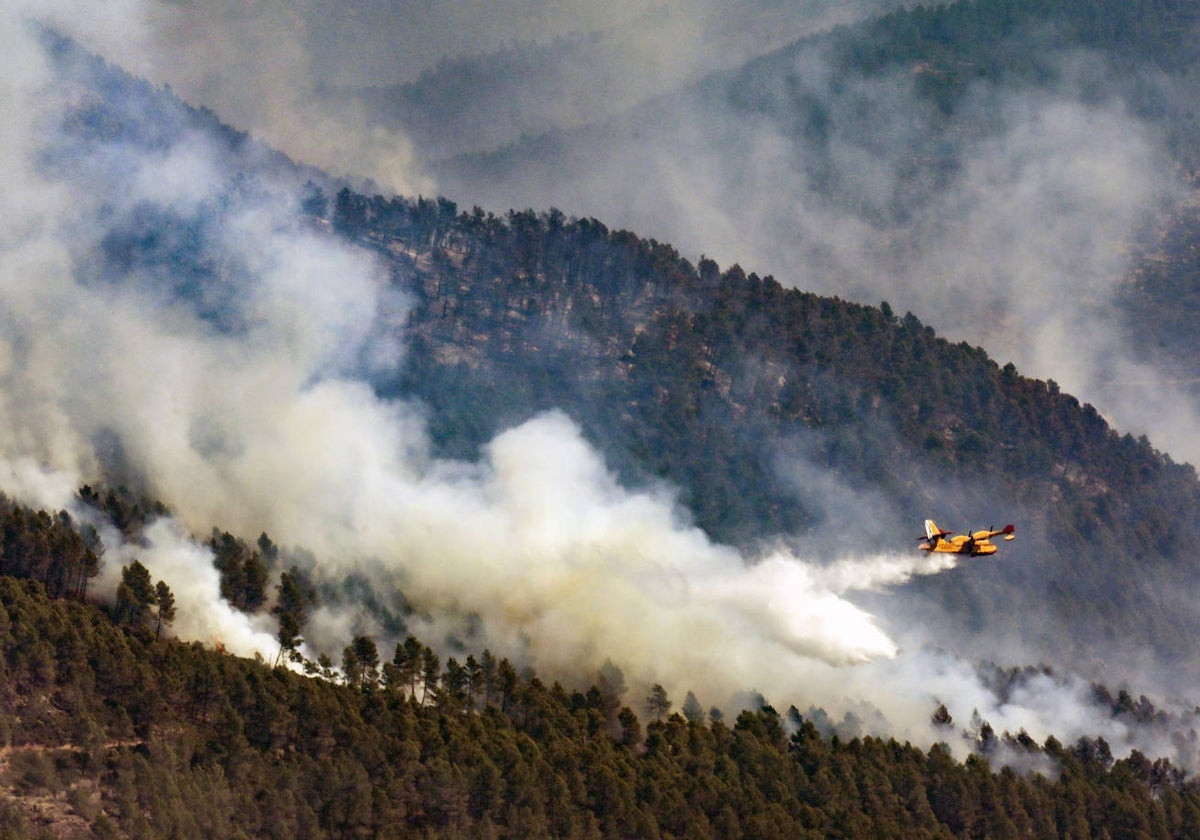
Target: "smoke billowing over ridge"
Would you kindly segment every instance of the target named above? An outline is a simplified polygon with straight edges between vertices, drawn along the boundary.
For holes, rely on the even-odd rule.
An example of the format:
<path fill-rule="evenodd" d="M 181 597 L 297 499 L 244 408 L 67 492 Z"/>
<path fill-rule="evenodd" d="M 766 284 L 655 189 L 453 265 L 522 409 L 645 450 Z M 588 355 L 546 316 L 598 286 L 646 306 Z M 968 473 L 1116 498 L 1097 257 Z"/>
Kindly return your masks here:
<path fill-rule="evenodd" d="M 669 490 L 622 488 L 566 416 L 551 411 L 497 436 L 474 463 L 433 458 L 419 407 L 378 398 L 368 380 L 385 365 L 399 363 L 405 300 L 373 258 L 301 222 L 294 185 L 232 175 L 209 139 L 186 128 L 168 143 L 145 146 L 121 136 L 95 147 L 79 139 L 75 81 L 60 79 L 30 26 L 9 12 L 8 31 L 19 32 L 26 72 L 8 74 L 5 93 L 9 182 L 0 262 L 3 321 L 0 455 L 6 491 L 34 504 L 70 508 L 72 488 L 101 476 L 127 476 L 172 508 L 179 519 L 150 525 L 144 546 L 122 545 L 112 530 L 105 586 L 114 587 L 120 564 L 136 556 L 177 591 L 179 633 L 208 640 L 218 637 L 233 651 L 271 653 L 271 627 L 239 616 L 220 600 L 209 553 L 179 526 L 201 535 L 215 524 L 242 533 L 267 532 L 314 553 L 318 579 L 365 578 L 381 591 L 400 593 L 439 624 L 469 621 L 480 628 L 477 642 L 551 672 L 589 679 L 607 658 L 619 662 L 632 680 L 661 682 L 681 693 L 694 683 L 724 697 L 750 684 L 779 693 L 799 687 L 807 670 L 895 656 L 897 648 L 871 617 L 841 594 L 938 570 L 919 559 L 881 558 L 879 577 L 818 572 L 784 552 L 755 564 L 686 523 Z M 321 628 L 374 631 L 371 615 L 346 608 L 315 623 L 313 643 L 337 649 L 347 638 L 320 638 Z"/>
<path fill-rule="evenodd" d="M 0 488 L 29 502 L 66 508 L 77 485 L 109 471 L 135 478 L 177 513 L 147 529 L 148 546 L 122 545 L 110 530 L 106 586 L 113 587 L 120 563 L 137 556 L 177 592 L 180 635 L 207 640 L 218 636 L 233 652 L 274 654 L 271 623 L 248 619 L 221 602 L 209 552 L 189 536 L 217 525 L 246 535 L 263 531 L 314 553 L 314 575 L 331 583 L 355 575 L 385 593 L 401 593 L 429 619 L 413 618 L 414 629 L 445 637 L 475 627 L 471 641 L 567 678 L 590 679 L 605 660 L 614 660 L 637 686 L 660 681 L 677 697 L 692 688 L 714 703 L 751 688 L 778 702 L 881 710 L 899 735 L 927 741 L 932 700 L 949 702 L 960 719 L 976 708 L 999 728 L 1024 728 L 1034 735 L 1100 732 L 1104 720 L 1084 712 L 1084 686 L 1073 680 L 1033 680 L 1022 695 L 1000 703 L 962 661 L 926 650 L 920 631 L 891 631 L 845 596 L 947 570 L 940 560 L 917 554 L 851 558 L 817 565 L 784 551 L 754 559 L 711 541 L 688 523 L 668 488 L 623 488 L 564 414 L 544 413 L 494 438 L 475 461 L 448 461 L 432 456 L 420 406 L 378 399 L 369 380 L 403 353 L 404 294 L 369 256 L 304 225 L 295 211 L 295 184 L 235 181 L 203 135 L 188 133 L 164 148 L 112 143 L 91 159 L 71 157 L 59 110 L 68 106 L 45 54 L 16 11 L 2 20 L 12 40 L 3 87 L 3 152 L 10 188 L 0 200 Z M 194 287 L 176 275 L 169 259 L 121 261 L 121 245 L 159 217 L 185 221 L 197 234 L 190 247 L 211 270 Z M 380 632 L 372 615 L 335 603 L 313 621 L 309 643 L 336 651 L 353 632 Z M 129 4 L 120 9 L 144 32 L 155 8 Z M 19 9 L 66 20 L 71 6 Z M 1098 196 L 1118 206 L 1128 191 L 1119 186 Z M 1109 127 L 1103 117 L 1078 130 L 1081 138 Z M 1001 182 L 984 165 L 976 177 L 989 187 Z"/>

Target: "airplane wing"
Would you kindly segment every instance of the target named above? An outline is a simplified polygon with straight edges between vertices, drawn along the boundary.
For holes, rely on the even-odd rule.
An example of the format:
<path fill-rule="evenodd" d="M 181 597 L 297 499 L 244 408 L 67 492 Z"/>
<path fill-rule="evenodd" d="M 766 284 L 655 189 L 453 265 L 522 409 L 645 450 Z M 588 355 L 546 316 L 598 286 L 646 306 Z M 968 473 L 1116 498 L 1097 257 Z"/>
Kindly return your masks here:
<path fill-rule="evenodd" d="M 1006 540 L 1011 540 L 1015 538 L 1014 535 L 1015 528 L 1012 524 L 1008 524 L 1004 528 L 997 530 L 983 530 L 976 532 L 971 536 L 976 539 L 989 539 L 993 537 L 1003 535 Z"/>

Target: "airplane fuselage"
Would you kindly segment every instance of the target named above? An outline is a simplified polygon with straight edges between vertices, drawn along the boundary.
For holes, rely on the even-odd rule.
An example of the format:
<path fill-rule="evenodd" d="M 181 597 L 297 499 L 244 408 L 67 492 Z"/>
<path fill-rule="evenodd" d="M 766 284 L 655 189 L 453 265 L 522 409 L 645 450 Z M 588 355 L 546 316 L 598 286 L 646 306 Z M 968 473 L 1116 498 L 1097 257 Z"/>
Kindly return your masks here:
<path fill-rule="evenodd" d="M 935 553 L 945 553 L 964 554 L 970 556 L 982 556 L 994 554 L 999 547 L 985 538 L 972 540 L 967 536 L 961 535 L 947 538 L 940 538 L 920 545 L 919 549 Z"/>

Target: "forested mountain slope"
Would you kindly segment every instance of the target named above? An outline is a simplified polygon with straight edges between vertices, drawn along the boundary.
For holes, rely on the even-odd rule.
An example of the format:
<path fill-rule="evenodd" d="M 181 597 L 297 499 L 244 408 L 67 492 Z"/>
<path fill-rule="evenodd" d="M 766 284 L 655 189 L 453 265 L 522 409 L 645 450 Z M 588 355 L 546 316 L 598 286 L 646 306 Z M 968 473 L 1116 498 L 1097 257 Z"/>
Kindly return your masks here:
<path fill-rule="evenodd" d="M 1044 836 L 1111 831 L 1154 837 L 1190 836 L 1200 830 L 1200 790 L 1180 769 L 1137 752 L 1115 761 L 1103 738 L 1038 744 L 1025 733 L 997 733 L 987 726 L 962 734 L 943 719 L 946 740 L 971 739 L 980 753 L 959 764 L 944 743 L 925 750 L 889 739 L 825 737 L 793 708 L 784 716 L 771 707 L 742 712 L 731 722 L 685 701 L 680 715 L 664 695 L 644 703 L 603 682 L 583 693 L 548 684 L 485 651 L 442 663 L 415 638 L 382 652 L 369 640 L 354 640 L 366 667 L 341 683 L 154 637 L 145 625 L 125 619 L 119 625 L 97 607 L 72 601 L 51 601 L 38 583 L 0 576 L 0 728 L 6 741 L 0 756 L 0 832 L 9 837 L 602 837 L 824 837 L 835 835 L 893 837 Z M 1050 775 L 1019 774 L 1000 761 L 1034 767 Z"/>
<path fill-rule="evenodd" d="M 450 203 L 371 199 L 343 191 L 334 202 L 332 221 L 338 231 L 380 249 L 419 296 L 408 328 L 413 338 L 405 378 L 380 386 L 418 394 L 431 405 L 435 433 L 445 447 L 462 453 L 530 410 L 559 405 L 577 417 L 628 477 L 662 477 L 682 488 L 684 504 L 711 535 L 736 542 L 796 537 L 833 554 L 847 547 L 909 546 L 925 514 L 968 522 L 1008 516 L 1021 522 L 1022 543 L 1006 560 L 976 564 L 922 583 L 920 596 L 938 600 L 957 626 L 995 644 L 998 638 L 1022 637 L 1049 655 L 1064 644 L 1057 627 L 1030 627 L 1024 607 L 1074 626 L 1072 654 L 1111 655 L 1124 644 L 1150 646 L 1169 658 L 1192 655 L 1178 628 L 1196 622 L 1189 606 L 1170 607 L 1165 589 L 1196 586 L 1188 535 L 1196 523 L 1200 491 L 1194 470 L 1111 428 L 1097 412 L 1049 383 L 1024 378 L 1010 365 L 1002 369 L 977 348 L 942 340 L 915 317 L 783 288 L 774 280 L 702 260 L 695 268 L 668 246 L 556 213 L 455 214 Z"/>
<path fill-rule="evenodd" d="M 1197 580 L 1188 537 L 1196 531 L 1200 488 L 1194 470 L 1121 431 L 1052 382 L 1028 377 L 968 343 L 947 342 L 917 316 L 796 289 L 588 218 L 554 211 L 464 212 L 447 199 L 368 196 L 260 151 L 209 115 L 56 43 L 72 84 L 21 198 L 66 230 L 44 275 L 2 253 L 57 297 L 26 324 L 23 296 L 8 294 L 6 404 L 16 428 L 2 450 L 9 477 L 27 496 L 54 491 L 81 463 L 106 483 L 128 482 L 136 499 L 165 486 L 182 508 L 204 489 L 226 507 L 192 506 L 193 537 L 161 508 L 84 488 L 65 500 L 77 517 L 4 502 L 2 571 L 40 580 L 57 595 L 81 599 L 99 570 L 115 596 L 109 617 L 85 604 L 50 602 L 35 585 L 0 581 L 4 709 L 12 743 L 5 781 L 23 800 L 0 811 L 12 833 L 32 833 L 46 812 L 68 820 L 47 829 L 181 835 L 401 833 L 549 836 L 894 835 L 916 827 L 930 836 L 1119 832 L 1188 835 L 1195 818 L 1194 787 L 1158 754 L 1195 758 L 1194 714 L 1158 711 L 1136 680 L 1171 686 L 1173 680 L 1130 667 L 1167 664 L 1190 689 Z M 678 493 L 677 519 L 693 519 L 721 550 L 681 528 L 684 549 L 742 561 L 780 542 L 795 548 L 787 564 L 809 575 L 826 563 L 877 553 L 909 558 L 925 515 L 959 530 L 1014 520 L 1019 537 L 1004 553 L 869 596 L 881 624 L 948 649 L 947 657 L 897 656 L 880 692 L 919 704 L 935 699 L 922 666 L 966 672 L 954 702 L 1016 710 L 1043 729 L 1094 723 L 1156 750 L 1119 756 L 1102 737 L 1033 738 L 931 702 L 910 730 L 983 755 L 959 766 L 946 750 L 856 736 L 888 728 L 890 707 L 832 721 L 817 707 L 780 715 L 748 684 L 733 727 L 689 697 L 674 718 L 658 690 L 645 703 L 611 680 L 560 686 L 472 644 L 535 631 L 551 600 L 504 601 L 527 612 L 489 637 L 477 610 L 506 593 L 454 601 L 515 544 L 526 549 L 501 582 L 511 591 L 533 586 L 547 542 L 519 543 L 519 528 L 489 530 L 498 435 L 518 423 L 533 450 L 560 425 L 525 423 L 545 408 L 568 414 L 604 457 L 586 463 L 610 497 L 660 482 Z M 326 656 L 295 659 L 322 681 L 218 653 L 211 623 L 191 625 L 192 646 L 156 638 L 169 600 L 134 559 L 141 555 L 201 618 L 259 631 L 272 652 L 297 652 L 300 635 L 282 621 L 286 576 L 263 568 L 276 546 L 264 533 L 253 548 L 202 518 L 217 508 L 266 520 L 279 499 L 296 533 L 271 533 L 308 564 L 339 613 L 304 628 Z M 749 674 L 810 663 L 831 697 L 856 688 L 854 667 L 776 643 Z M 636 567 L 664 613 L 691 594 L 684 564 Z M 570 577 L 596 551 L 611 576 L 630 558 L 587 541 L 549 572 L 577 590 L 604 578 Z M 440 592 L 420 576 L 476 530 L 502 538 L 467 543 L 475 555 Z M 752 588 L 738 617 L 754 637 L 771 600 Z M 711 635 L 666 650 L 718 658 L 722 640 Z M 382 528 L 378 490 L 413 504 Z M 443 514 L 425 503 L 465 487 L 471 504 Z M 31 187 L 54 187 L 81 206 L 65 214 Z M 549 625 L 558 635 L 591 617 L 562 610 Z M 637 593 L 626 586 L 598 606 L 617 615 Z M 418 623 L 438 634 L 425 643 L 397 640 Z M 592 655 L 612 640 L 598 635 L 567 651 Z M 321 527 L 375 541 L 325 542 Z M 1113 676 L 1115 695 L 1075 674 Z M 681 631 L 644 611 L 629 622 Z M 800 599 L 796 625 L 822 618 Z M 399 525 L 433 539 L 426 555 Z M 408 461 L 374 437 L 410 444 Z M 56 328 L 89 324 L 86 342 Z M 328 656 L 337 632 L 342 677 Z M 87 457 L 44 463 L 64 449 Z M 368 517 L 344 503 L 368 497 Z M 531 508 L 556 499 L 517 497 Z M 634 497 L 644 508 L 667 494 Z"/>
<path fill-rule="evenodd" d="M 1187 536 L 1197 530 L 1200 492 L 1193 469 L 1110 427 L 1097 411 L 1047 382 L 1028 379 L 967 344 L 946 342 L 916 316 L 785 288 L 773 279 L 701 258 L 695 265 L 668 245 L 557 212 L 463 213 L 449 200 L 365 197 L 309 173 L 318 184 L 296 199 L 314 225 L 374 249 L 413 304 L 395 337 L 405 345 L 401 371 L 371 374 L 379 394 L 423 399 L 436 446 L 445 454 L 470 458 L 497 432 L 551 406 L 568 412 L 628 483 L 662 479 L 679 489 L 682 507 L 713 538 L 749 547 L 784 539 L 818 559 L 859 551 L 910 550 L 926 515 L 960 530 L 1015 521 L 1021 538 L 1001 557 L 914 582 L 887 599 L 884 620 L 900 623 L 914 619 L 970 654 L 992 657 L 1016 643 L 1021 656 L 1082 666 L 1133 658 L 1185 663 L 1194 655 L 1188 640 L 1200 621 L 1186 595 L 1198 586 Z M 242 264 L 222 260 L 211 240 L 256 186 L 251 159 L 232 155 L 226 196 L 185 213 L 147 203 L 113 224 L 96 255 L 98 275 L 163 284 L 221 332 L 246 328 L 232 295 Z M 70 161 L 118 137 L 124 148 L 154 147 L 163 125 L 213 131 L 226 149 L 240 150 L 245 140 L 148 87 L 99 64 L 89 70 L 110 95 L 80 98 L 57 154 Z M 157 108 L 168 114 L 148 129 L 139 121 Z"/>
<path fill-rule="evenodd" d="M 783 313 L 804 308 L 772 285 L 727 272 L 729 306 L 691 303 L 630 319 L 614 365 L 631 383 L 606 375 L 574 394 L 593 413 L 599 392 L 624 405 L 597 435 L 617 464 L 630 452 L 681 484 L 692 511 L 710 532 L 736 540 L 808 526 L 810 539 L 867 544 L 934 509 L 986 525 L 1028 500 L 1025 535 L 1015 560 L 917 583 L 920 620 L 934 622 L 944 604 L 978 630 L 1019 602 L 1051 615 L 1091 615 L 1085 635 L 1106 649 L 1148 634 L 1185 654 L 1175 622 L 1193 626 L 1192 609 L 1164 594 L 1194 577 L 1186 542 L 1196 511 L 1190 472 L 1107 427 L 1147 429 L 1187 454 L 1195 437 L 1173 414 L 1195 412 L 1197 280 L 1194 265 L 1195 214 L 1188 196 L 1200 156 L 1195 140 L 1197 12 L 1192 3 L 1029 2 L 963 2 L 913 8 L 802 40 L 755 61 L 596 125 L 524 140 L 494 154 L 449 160 L 438 172 L 446 194 L 486 206 L 545 206 L 545 197 L 696 249 L 730 253 L 749 270 L 770 266 L 783 285 L 913 310 L 920 321 L 881 317 L 831 302 L 819 357 L 798 342 Z M 921 323 L 1039 371 L 1062 369 L 1105 414 L 1044 386 L 1007 376 L 967 347 L 919 340 Z M 651 369 L 698 385 L 689 402 L 664 385 L 651 402 L 636 377 Z M 712 326 L 719 322 L 755 334 L 744 358 Z M 814 479 L 811 463 L 836 467 L 849 492 Z M 1059 626 L 1009 629 L 1051 648 Z M 570 278 L 576 264 L 534 265 L 524 275 Z M 768 432 L 754 411 L 742 412 L 749 393 L 773 407 Z M 824 519 L 812 497 L 823 494 L 852 514 Z M 610 428 L 632 428 L 645 419 L 672 432 L 628 432 L 614 444 Z M 651 313 L 664 294 L 621 290 Z M 543 218 L 546 241 L 579 234 Z M 556 386 L 576 367 L 570 361 L 543 376 Z M 640 368 L 636 346 L 670 360 Z M 506 383 L 494 389 L 501 406 L 521 391 Z M 694 437 L 674 433 L 689 409 Z M 1121 476 L 1093 464 L 1122 461 Z M 877 490 L 874 505 L 848 506 Z M 832 351 L 828 335 L 855 348 Z M 719 479 L 724 467 L 749 481 Z M 528 213 L 513 228 L 533 228 Z"/>
<path fill-rule="evenodd" d="M 1020 0 L 1010 3 L 966 2 L 923 5 L 813 36 L 679 92 L 591 126 L 525 139 L 495 153 L 448 161 L 438 169 L 440 189 L 454 199 L 491 208 L 560 206 L 672 243 L 686 253 L 704 253 L 775 276 L 786 286 L 909 310 L 957 341 L 963 338 L 1041 378 L 1055 378 L 1130 429 L 1183 458 L 1194 458 L 1193 435 L 1167 411 L 1141 411 L 1147 400 L 1175 404 L 1194 421 L 1199 406 L 1177 381 L 1195 375 L 1190 343 L 1159 314 L 1168 307 L 1187 321 L 1196 314 L 1195 277 L 1185 254 L 1170 247 L 1194 224 L 1198 84 L 1194 73 L 1199 22 L 1194 4 L 1185 2 L 1121 3 Z M 1161 381 L 1160 393 L 1122 385 Z"/>
<path fill-rule="evenodd" d="M 491 151 L 527 137 L 596 122 L 718 70 L 732 68 L 839 21 L 860 19 L 898 5 L 890 0 L 852 4 L 825 3 L 781 4 L 768 1 L 743 3 L 734 11 L 720 4 L 667 3 L 639 16 L 595 31 L 561 35 L 548 43 L 517 43 L 494 53 L 443 59 L 414 79 L 397 84 L 331 89 L 324 94 L 332 100 L 351 99 L 362 102 L 375 122 L 402 131 L 414 141 L 419 155 L 430 162 L 469 152 Z"/>

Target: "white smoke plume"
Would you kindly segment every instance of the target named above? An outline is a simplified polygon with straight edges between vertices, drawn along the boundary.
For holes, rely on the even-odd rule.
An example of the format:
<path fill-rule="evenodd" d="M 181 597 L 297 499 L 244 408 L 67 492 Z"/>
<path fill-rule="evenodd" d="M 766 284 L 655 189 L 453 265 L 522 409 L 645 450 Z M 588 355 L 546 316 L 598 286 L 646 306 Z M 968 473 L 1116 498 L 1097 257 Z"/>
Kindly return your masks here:
<path fill-rule="evenodd" d="M 321 77 L 314 63 L 313 42 L 322 38 L 329 22 L 317 13 L 320 3 L 279 0 L 254 3 L 220 0 L 216 2 L 128 0 L 101 5 L 83 0 L 23 0 L 32 15 L 138 76 L 169 86 L 191 103 L 216 110 L 223 119 L 303 163 L 321 167 L 335 175 L 373 180 L 398 193 L 432 192 L 434 183 L 419 168 L 405 133 L 381 126 L 358 104 L 331 101 L 318 95 Z"/>
<path fill-rule="evenodd" d="M 221 647 L 231 654 L 248 657 L 259 656 L 268 661 L 274 661 L 279 649 L 274 619 L 264 614 L 249 615 L 236 609 L 221 597 L 219 575 L 209 548 L 184 531 L 179 522 L 168 517 L 161 517 L 148 524 L 137 543 L 125 542 L 117 530 L 97 519 L 98 530 L 105 545 L 115 547 L 106 556 L 101 575 L 94 588 L 112 594 L 121 580 L 121 569 L 137 560 L 150 570 L 154 580 L 166 582 L 176 599 L 175 617 L 167 631 L 179 638 Z M 93 511 L 77 511 L 84 520 L 95 519 Z"/>
<path fill-rule="evenodd" d="M 403 318 L 403 301 L 371 257 L 301 223 L 286 184 L 233 192 L 215 151 L 198 134 L 186 133 L 167 149 L 107 148 L 99 163 L 43 164 L 70 97 L 52 95 L 58 82 L 25 22 L 11 12 L 6 31 L 20 33 L 26 72 L 7 75 L 4 94 L 9 180 L 0 264 L 4 371 L 0 384 L 0 461 L 12 495 L 53 508 L 71 506 L 69 489 L 115 469 L 135 476 L 178 517 L 150 525 L 143 545 L 123 545 L 109 529 L 110 564 L 98 588 L 114 589 L 120 564 L 136 556 L 177 592 L 179 634 L 209 641 L 218 638 L 233 652 L 273 655 L 270 626 L 240 616 L 221 601 L 209 551 L 190 534 L 205 534 L 214 524 L 241 534 L 269 533 L 314 553 L 318 580 L 361 575 L 383 591 L 400 591 L 424 613 L 480 620 L 485 644 L 550 672 L 588 678 L 610 657 L 639 682 L 659 681 L 683 692 L 692 679 L 727 695 L 748 684 L 785 691 L 814 663 L 845 664 L 892 656 L 898 650 L 870 615 L 841 597 L 852 586 L 845 574 L 830 584 L 798 558 L 780 553 L 756 565 L 729 547 L 714 544 L 682 518 L 670 491 L 622 488 L 571 422 L 556 412 L 534 417 L 492 440 L 476 463 L 432 459 L 419 408 L 378 398 L 357 372 Z M 206 219 L 223 207 L 196 247 L 223 266 L 212 281 L 230 288 L 219 318 L 197 300 L 163 289 L 176 279 L 140 265 L 118 274 L 101 256 L 121 227 L 145 215 Z M 892 562 L 892 581 L 927 569 L 915 558 Z M 334 652 L 349 639 L 312 639 Z"/>
<path fill-rule="evenodd" d="M 752 687 L 773 702 L 882 711 L 893 733 L 924 743 L 942 736 L 928 722 L 935 702 L 946 702 L 960 722 L 976 710 L 1000 731 L 1023 728 L 1034 736 L 1109 733 L 1118 749 L 1132 741 L 1088 708 L 1085 687 L 1073 680 L 1034 679 L 1002 702 L 962 660 L 928 651 L 920 628 L 891 628 L 849 600 L 852 593 L 885 590 L 917 575 L 950 572 L 948 560 L 921 554 L 812 559 L 783 550 L 755 559 L 713 542 L 686 521 L 668 488 L 623 488 L 565 415 L 544 413 L 496 437 L 473 462 L 433 458 L 419 406 L 379 399 L 358 371 L 403 351 L 398 344 L 378 353 L 380 336 L 396 336 L 405 302 L 371 258 L 297 221 L 288 185 L 259 185 L 205 234 L 231 288 L 234 322 L 222 324 L 142 275 L 92 276 L 105 234 L 147 206 L 189 217 L 228 198 L 229 180 L 203 138 L 192 136 L 154 154 L 114 149 L 114 163 L 46 171 L 43 162 L 67 99 L 26 23 L 29 16 L 65 24 L 86 43 L 110 45 L 121 32 L 127 56 L 155 38 L 162 8 L 133 2 L 108 7 L 103 20 L 88 20 L 92 5 L 63 2 L 0 9 L 5 71 L 0 77 L 0 158 L 6 178 L 0 214 L 0 489 L 24 501 L 52 508 L 70 507 L 74 489 L 112 467 L 133 475 L 176 513 L 147 527 L 144 544 L 128 545 L 107 528 L 108 562 L 98 589 L 112 591 L 122 564 L 138 557 L 177 593 L 176 633 L 271 659 L 277 651 L 270 621 L 240 614 L 221 601 L 211 555 L 196 537 L 216 525 L 247 536 L 261 532 L 313 552 L 312 574 L 327 583 L 358 575 L 380 593 L 400 592 L 428 619 L 424 629 L 449 632 L 469 621 L 480 629 L 472 640 L 557 678 L 590 679 L 607 659 L 619 664 L 635 689 L 659 681 L 677 698 L 692 689 L 714 705 Z M 310 649 L 336 653 L 353 632 L 376 632 L 371 615 L 335 603 L 318 612 L 308 630 Z"/>

